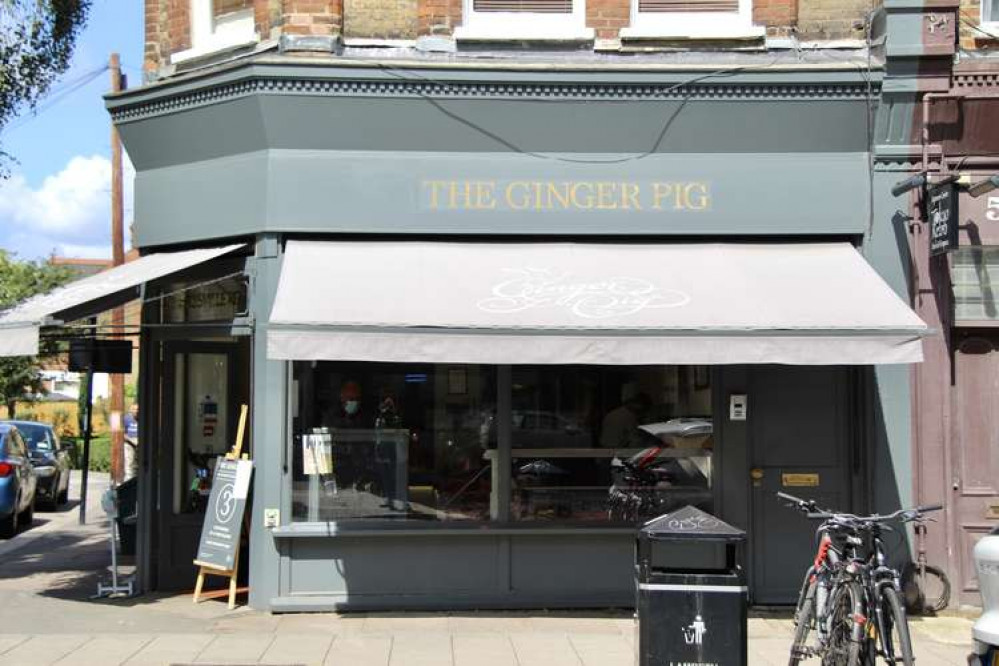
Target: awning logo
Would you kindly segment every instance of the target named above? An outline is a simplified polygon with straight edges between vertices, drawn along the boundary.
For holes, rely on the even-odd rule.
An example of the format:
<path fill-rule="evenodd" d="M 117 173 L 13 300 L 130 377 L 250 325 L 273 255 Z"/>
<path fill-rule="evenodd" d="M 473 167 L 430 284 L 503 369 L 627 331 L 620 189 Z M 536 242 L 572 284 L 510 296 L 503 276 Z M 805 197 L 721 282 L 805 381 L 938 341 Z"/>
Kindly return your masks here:
<path fill-rule="evenodd" d="M 573 281 L 571 274 L 543 268 L 503 269 L 513 277 L 496 284 L 491 290 L 492 296 L 478 302 L 477 306 L 481 311 L 505 314 L 546 307 L 565 308 L 580 318 L 595 319 L 632 315 L 651 308 L 681 307 L 691 301 L 686 293 L 677 290 L 657 288 L 651 281 L 640 278 L 617 276 L 595 281 Z"/>

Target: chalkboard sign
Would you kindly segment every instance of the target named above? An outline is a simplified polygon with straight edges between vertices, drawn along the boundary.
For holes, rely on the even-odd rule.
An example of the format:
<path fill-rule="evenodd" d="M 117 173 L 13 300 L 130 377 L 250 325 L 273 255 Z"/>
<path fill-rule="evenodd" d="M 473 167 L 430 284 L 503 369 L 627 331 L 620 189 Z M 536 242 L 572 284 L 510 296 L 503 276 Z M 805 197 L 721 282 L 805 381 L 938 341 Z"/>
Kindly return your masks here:
<path fill-rule="evenodd" d="M 252 461 L 240 459 L 226 459 L 220 458 L 217 462 L 211 491 L 207 507 L 196 559 L 194 563 L 199 566 L 228 571 L 234 570 L 240 538 L 242 524 L 252 471 Z"/>

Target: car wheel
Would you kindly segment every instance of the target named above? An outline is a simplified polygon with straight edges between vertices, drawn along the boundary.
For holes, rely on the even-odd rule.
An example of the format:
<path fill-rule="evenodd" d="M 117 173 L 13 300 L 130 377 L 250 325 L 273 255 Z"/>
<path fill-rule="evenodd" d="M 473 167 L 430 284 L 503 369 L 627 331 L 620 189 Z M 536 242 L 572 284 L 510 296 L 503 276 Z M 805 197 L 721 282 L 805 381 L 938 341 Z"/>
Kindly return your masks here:
<path fill-rule="evenodd" d="M 0 521 L 0 538 L 9 539 L 14 537 L 17 531 L 18 521 L 18 514 L 16 510 L 11 512 L 10 516 Z"/>
<path fill-rule="evenodd" d="M 31 503 L 26 507 L 19 521 L 19 526 L 30 527 L 33 523 L 35 504 L 35 499 L 33 498 Z"/>
<path fill-rule="evenodd" d="M 70 483 L 69 478 L 67 475 L 66 485 L 65 489 L 57 493 L 55 502 L 57 507 L 68 503 L 69 489 L 69 485 Z"/>

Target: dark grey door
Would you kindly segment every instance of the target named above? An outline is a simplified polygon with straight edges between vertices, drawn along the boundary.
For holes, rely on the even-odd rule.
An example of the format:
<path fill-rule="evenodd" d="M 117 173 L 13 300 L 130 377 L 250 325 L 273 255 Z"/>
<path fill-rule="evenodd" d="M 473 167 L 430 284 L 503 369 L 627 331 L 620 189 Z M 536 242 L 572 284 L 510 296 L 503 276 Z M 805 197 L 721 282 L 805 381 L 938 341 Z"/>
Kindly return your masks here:
<path fill-rule="evenodd" d="M 794 603 L 805 570 L 815 553 L 814 531 L 816 523 L 785 507 L 775 497 L 779 490 L 808 499 L 816 499 L 821 505 L 848 510 L 849 506 L 848 440 L 849 436 L 848 391 L 849 369 L 840 367 L 761 366 L 751 370 L 748 417 L 749 422 L 751 474 L 751 514 L 750 547 L 752 551 L 753 597 L 756 604 L 775 604 Z"/>
<path fill-rule="evenodd" d="M 158 440 L 158 506 L 156 588 L 162 590 L 191 588 L 196 571 L 193 563 L 202 527 L 210 480 L 216 458 L 226 453 L 232 446 L 239 405 L 248 403 L 247 342 L 170 342 L 163 345 L 163 403 Z"/>

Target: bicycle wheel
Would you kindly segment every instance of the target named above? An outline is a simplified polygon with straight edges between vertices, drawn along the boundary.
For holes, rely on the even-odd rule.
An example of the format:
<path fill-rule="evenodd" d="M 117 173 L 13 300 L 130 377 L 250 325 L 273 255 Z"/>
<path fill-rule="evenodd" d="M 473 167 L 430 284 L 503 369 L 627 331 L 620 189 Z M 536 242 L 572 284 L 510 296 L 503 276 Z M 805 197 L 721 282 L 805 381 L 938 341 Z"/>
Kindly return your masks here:
<path fill-rule="evenodd" d="M 933 612 L 938 612 L 944 610 L 948 605 L 951 592 L 951 585 L 949 580 L 945 573 L 939 568 L 935 566 L 925 565 L 925 572 L 926 575 L 921 587 L 924 598 L 925 608 Z"/>
<path fill-rule="evenodd" d="M 802 660 L 812 655 L 807 642 L 815 615 L 816 582 L 810 580 L 810 573 L 805 580 L 805 586 L 799 596 L 799 601 L 795 611 L 795 632 L 793 641 L 790 651 L 789 666 L 799 666 Z"/>
<path fill-rule="evenodd" d="M 828 640 L 823 653 L 822 666 L 860 666 L 862 644 L 866 642 L 863 623 L 858 621 L 863 609 L 863 590 L 857 582 L 849 581 L 838 585 L 832 592 L 829 609 Z"/>
<path fill-rule="evenodd" d="M 902 664 L 906 666 L 913 666 L 915 662 L 913 654 L 907 619 L 899 593 L 895 588 L 886 587 L 881 590 L 879 602 L 883 625 L 880 640 L 882 648 L 882 656 L 887 664 Z"/>

